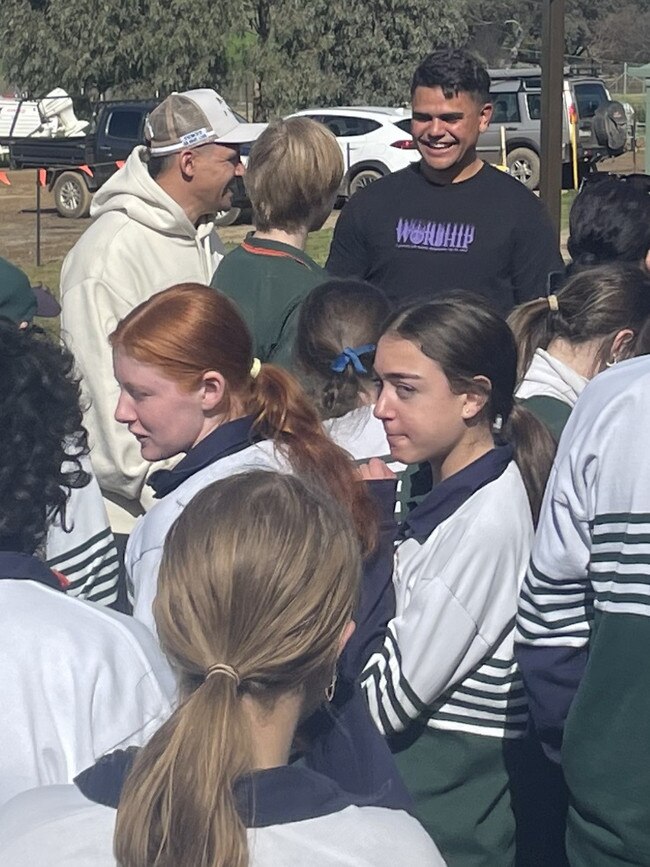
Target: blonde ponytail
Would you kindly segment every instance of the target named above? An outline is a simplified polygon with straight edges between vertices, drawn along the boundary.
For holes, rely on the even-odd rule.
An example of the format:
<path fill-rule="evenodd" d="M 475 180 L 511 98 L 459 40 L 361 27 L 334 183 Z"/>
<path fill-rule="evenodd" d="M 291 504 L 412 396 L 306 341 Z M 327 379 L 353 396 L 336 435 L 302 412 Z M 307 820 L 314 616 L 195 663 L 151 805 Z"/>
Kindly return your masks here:
<path fill-rule="evenodd" d="M 115 839 L 115 855 L 121 867 L 177 867 L 183 863 L 197 867 L 246 867 L 248 860 L 246 829 L 237 811 L 233 790 L 234 781 L 250 770 L 251 747 L 247 732 L 247 721 L 243 713 L 234 682 L 225 677 L 210 677 L 189 696 L 138 755 L 123 791 L 118 812 Z"/>
<path fill-rule="evenodd" d="M 258 470 L 215 482 L 197 494 L 176 521 L 166 538 L 154 611 L 160 643 L 180 676 L 181 705 L 139 754 L 122 792 L 113 844 L 120 867 L 246 867 L 249 862 L 246 828 L 236 802 L 236 782 L 256 768 L 251 729 L 250 706 L 271 709 L 280 696 L 300 695 L 305 715 L 318 706 L 333 675 L 341 639 L 357 599 L 361 566 L 359 541 L 337 502 L 294 476 Z"/>

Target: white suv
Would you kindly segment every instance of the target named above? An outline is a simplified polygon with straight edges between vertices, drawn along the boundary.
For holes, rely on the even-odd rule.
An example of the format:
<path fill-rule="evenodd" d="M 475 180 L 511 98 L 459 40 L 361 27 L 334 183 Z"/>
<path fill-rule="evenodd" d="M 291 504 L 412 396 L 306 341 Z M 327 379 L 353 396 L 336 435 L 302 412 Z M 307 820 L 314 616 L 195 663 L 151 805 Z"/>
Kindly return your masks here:
<path fill-rule="evenodd" d="M 410 109 L 367 106 L 346 106 L 330 108 L 313 108 L 297 112 L 290 116 L 307 116 L 325 125 L 336 137 L 342 150 L 345 164 L 345 173 L 339 194 L 346 199 L 359 189 L 389 173 L 403 168 L 421 158 L 410 132 Z"/>

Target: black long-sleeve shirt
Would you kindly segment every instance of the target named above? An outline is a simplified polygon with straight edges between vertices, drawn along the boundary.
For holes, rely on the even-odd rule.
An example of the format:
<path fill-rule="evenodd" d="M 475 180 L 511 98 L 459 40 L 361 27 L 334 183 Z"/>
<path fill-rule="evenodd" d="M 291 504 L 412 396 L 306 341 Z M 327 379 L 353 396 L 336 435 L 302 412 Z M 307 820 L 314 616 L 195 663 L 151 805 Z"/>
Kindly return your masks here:
<path fill-rule="evenodd" d="M 563 264 L 550 220 L 542 203 L 518 181 L 486 164 L 474 176 L 460 183 L 439 185 L 426 180 L 417 163 L 378 181 L 356 194 L 344 208 L 337 223 L 326 268 L 332 275 L 365 279 L 381 287 L 396 305 L 425 300 L 458 288 L 484 295 L 502 314 L 507 314 L 513 306 L 546 293 L 549 272 L 563 270 Z"/>

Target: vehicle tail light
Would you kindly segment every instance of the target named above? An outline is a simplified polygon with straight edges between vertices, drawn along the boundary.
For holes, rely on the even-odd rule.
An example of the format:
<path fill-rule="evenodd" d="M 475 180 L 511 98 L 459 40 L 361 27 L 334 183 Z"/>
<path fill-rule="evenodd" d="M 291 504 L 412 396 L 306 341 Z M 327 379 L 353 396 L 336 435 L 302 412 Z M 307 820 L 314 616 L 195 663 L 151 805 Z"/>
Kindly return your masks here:
<path fill-rule="evenodd" d="M 570 103 L 568 107 L 568 115 L 570 123 L 575 124 L 578 122 L 578 116 L 576 107 L 574 103 Z"/>
<path fill-rule="evenodd" d="M 391 147 L 404 150 L 409 150 L 416 149 L 415 141 L 412 137 L 408 139 L 401 139 L 394 142 L 390 145 Z"/>

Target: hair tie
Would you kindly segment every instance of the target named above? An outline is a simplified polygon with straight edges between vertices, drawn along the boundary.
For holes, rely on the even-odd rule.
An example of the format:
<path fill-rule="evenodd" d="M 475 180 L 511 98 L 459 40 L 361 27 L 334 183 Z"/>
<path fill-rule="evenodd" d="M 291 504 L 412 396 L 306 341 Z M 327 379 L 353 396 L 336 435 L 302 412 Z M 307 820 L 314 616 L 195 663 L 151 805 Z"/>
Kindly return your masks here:
<path fill-rule="evenodd" d="M 256 379 L 261 369 L 261 362 L 259 358 L 255 357 L 253 360 L 250 371 L 250 375 L 252 379 Z"/>
<path fill-rule="evenodd" d="M 214 675 L 221 674 L 225 675 L 235 681 L 236 687 L 238 687 L 240 683 L 240 677 L 234 668 L 228 664 L 220 663 L 216 663 L 209 666 L 206 671 L 205 676 L 206 681 Z"/>
<path fill-rule="evenodd" d="M 559 302 L 556 294 L 549 294 L 547 297 L 547 301 L 550 311 L 555 312 L 559 312 Z"/>
<path fill-rule="evenodd" d="M 354 369 L 358 373 L 363 374 L 368 372 L 366 368 L 361 361 L 359 356 L 372 352 L 376 349 L 375 344 L 365 344 L 354 349 L 347 347 L 334 359 L 330 365 L 330 369 L 336 373 L 342 373 L 349 364 L 352 364 Z"/>

